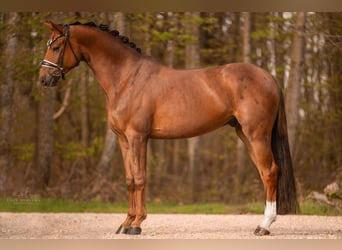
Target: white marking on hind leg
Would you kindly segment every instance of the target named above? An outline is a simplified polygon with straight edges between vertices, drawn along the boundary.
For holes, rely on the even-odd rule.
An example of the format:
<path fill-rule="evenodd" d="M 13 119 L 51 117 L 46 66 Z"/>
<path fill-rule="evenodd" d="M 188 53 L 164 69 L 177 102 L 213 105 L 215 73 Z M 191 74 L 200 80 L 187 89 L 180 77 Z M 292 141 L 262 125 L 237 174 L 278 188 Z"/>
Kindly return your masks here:
<path fill-rule="evenodd" d="M 260 227 L 264 228 L 265 229 L 269 230 L 269 229 L 271 225 L 276 219 L 276 202 L 274 201 L 266 201 L 266 204 L 264 212 L 264 216 L 262 221 L 260 225 Z"/>

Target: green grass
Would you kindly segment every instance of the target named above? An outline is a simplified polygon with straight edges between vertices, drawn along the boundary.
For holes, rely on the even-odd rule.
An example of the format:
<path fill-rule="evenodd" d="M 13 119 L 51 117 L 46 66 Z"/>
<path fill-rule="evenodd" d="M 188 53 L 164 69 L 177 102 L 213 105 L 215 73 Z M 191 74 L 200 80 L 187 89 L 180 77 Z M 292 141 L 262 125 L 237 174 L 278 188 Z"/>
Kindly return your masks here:
<path fill-rule="evenodd" d="M 246 205 L 231 205 L 215 203 L 192 204 L 182 205 L 171 204 L 155 203 L 146 204 L 150 213 L 170 213 L 193 214 L 234 214 L 259 213 L 263 213 L 263 205 L 255 203 Z"/>
<path fill-rule="evenodd" d="M 74 201 L 46 199 L 39 199 L 34 197 L 28 199 L 6 198 L 0 198 L 0 211 L 3 212 L 78 212 L 111 213 L 126 213 L 128 208 L 127 202 L 104 203 L 99 201 L 78 202 Z M 251 213 L 263 213 L 263 208 L 262 204 L 254 204 L 235 206 L 215 203 L 205 204 L 198 204 L 180 205 L 169 203 L 147 203 L 147 208 L 149 213 L 172 213 L 195 214 L 228 214 Z"/>
<path fill-rule="evenodd" d="M 105 203 L 99 201 L 79 202 L 63 200 L 41 199 L 33 197 L 29 199 L 4 198 L 0 198 L 0 212 L 43 212 L 47 213 L 52 212 L 81 212 L 104 213 L 126 213 L 128 206 L 126 202 Z M 231 205 L 215 203 L 204 204 L 194 204 L 180 205 L 169 203 L 147 203 L 147 207 L 148 213 L 154 214 L 159 213 L 165 213 L 170 214 L 174 213 L 183 214 L 263 214 L 263 203 L 252 203 L 244 205 Z M 329 206 L 316 204 L 312 202 L 306 202 L 301 204 L 301 214 L 312 215 L 338 215 L 342 216 L 342 211 L 338 212 Z"/>
<path fill-rule="evenodd" d="M 335 209 L 328 205 L 316 203 L 310 200 L 305 202 L 300 205 L 301 213 L 301 214 L 310 215 L 317 215 L 336 216 L 342 216 L 342 211 L 339 211 Z"/>
<path fill-rule="evenodd" d="M 80 202 L 64 200 L 43 199 L 33 198 L 26 199 L 8 198 L 0 198 L 0 212 L 46 212 L 44 213 L 52 212 L 75 212 L 114 213 L 121 213 L 127 211 L 127 204 L 123 202 L 122 203 L 118 202 L 114 204 L 99 202 L 100 201 Z"/>

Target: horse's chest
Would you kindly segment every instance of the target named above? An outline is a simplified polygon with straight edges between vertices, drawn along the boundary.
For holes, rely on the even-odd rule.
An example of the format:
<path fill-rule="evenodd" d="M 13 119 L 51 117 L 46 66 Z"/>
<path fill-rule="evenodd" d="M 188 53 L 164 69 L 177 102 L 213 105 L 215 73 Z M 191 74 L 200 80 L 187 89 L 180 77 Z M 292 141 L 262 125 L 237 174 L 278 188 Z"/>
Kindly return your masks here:
<path fill-rule="evenodd" d="M 107 116 L 108 121 L 113 128 L 114 126 L 116 130 L 124 130 L 126 126 L 127 121 L 126 113 L 128 112 L 120 111 L 115 109 L 111 109 L 106 113 L 108 113 Z"/>

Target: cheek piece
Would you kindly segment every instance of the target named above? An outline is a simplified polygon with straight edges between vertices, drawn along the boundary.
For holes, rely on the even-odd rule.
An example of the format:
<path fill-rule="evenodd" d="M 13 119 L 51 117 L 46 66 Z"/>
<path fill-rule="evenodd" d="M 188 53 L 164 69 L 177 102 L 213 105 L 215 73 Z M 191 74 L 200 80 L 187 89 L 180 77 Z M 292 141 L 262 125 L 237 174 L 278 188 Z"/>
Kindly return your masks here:
<path fill-rule="evenodd" d="M 55 77 L 62 77 L 63 80 L 65 80 L 65 73 L 63 67 L 62 68 L 64 58 L 64 54 L 66 46 L 67 42 L 68 43 L 75 58 L 77 63 L 76 66 L 79 64 L 79 60 L 69 40 L 70 34 L 70 29 L 69 25 L 65 24 L 64 26 L 63 24 L 64 30 L 64 34 L 61 34 L 57 36 L 53 39 L 47 42 L 47 46 L 49 47 L 56 41 L 61 37 L 65 37 L 64 40 L 63 46 L 58 58 L 57 63 L 57 64 L 52 62 L 45 59 L 41 62 L 41 67 L 46 67 L 56 69 L 57 73 L 53 73 L 52 76 Z"/>

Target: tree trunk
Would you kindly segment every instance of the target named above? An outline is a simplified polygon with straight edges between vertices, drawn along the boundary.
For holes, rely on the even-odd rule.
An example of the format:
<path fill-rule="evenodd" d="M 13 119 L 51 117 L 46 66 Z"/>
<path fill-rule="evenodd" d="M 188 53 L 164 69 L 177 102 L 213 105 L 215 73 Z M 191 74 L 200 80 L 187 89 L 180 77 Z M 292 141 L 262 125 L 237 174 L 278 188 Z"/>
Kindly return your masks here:
<path fill-rule="evenodd" d="M 37 190 L 35 191 L 43 193 L 48 185 L 49 183 L 52 161 L 54 146 L 54 142 L 53 117 L 55 110 L 55 102 L 56 92 L 55 88 L 47 88 L 43 90 L 44 94 L 38 104 L 37 121 L 37 130 L 35 162 L 34 179 L 34 186 Z"/>
<path fill-rule="evenodd" d="M 80 101 L 80 105 L 81 125 L 81 140 L 83 147 L 87 148 L 89 145 L 89 137 L 90 139 L 89 130 L 89 120 L 88 99 L 88 68 L 83 68 L 81 73 L 80 80 L 79 93 Z"/>
<path fill-rule="evenodd" d="M 282 88 L 284 88 L 284 82 L 285 62 L 285 58 L 284 39 L 282 34 L 283 30 L 283 25 L 280 25 L 279 22 L 275 21 L 273 23 L 274 44 L 275 64 L 275 68 L 276 72 L 275 76 L 281 87 Z M 274 12 L 273 15 L 275 18 L 279 18 L 280 16 L 279 12 Z"/>
<path fill-rule="evenodd" d="M 12 118 L 12 113 L 14 85 L 14 81 L 13 77 L 15 73 L 14 71 L 13 62 L 16 52 L 18 43 L 18 39 L 17 35 L 14 30 L 18 24 L 20 20 L 20 15 L 16 12 L 12 12 L 8 14 L 7 22 L 6 24 L 7 26 L 3 32 L 3 34 L 6 38 L 3 52 L 4 54 L 4 75 L 1 79 L 0 86 L 0 114 L 1 116 L 0 121 L 1 125 L 0 134 L 0 194 L 6 190 L 6 183 L 9 167 L 10 169 L 10 141 Z"/>
<path fill-rule="evenodd" d="M 247 152 L 246 148 L 244 144 L 240 138 L 238 138 L 237 141 L 237 165 L 235 181 L 235 194 L 236 192 L 238 198 L 241 194 L 241 188 L 239 187 L 243 186 L 246 177 L 247 169 L 246 167 L 247 163 Z M 250 13 L 248 12 L 244 12 L 243 14 L 242 12 L 243 20 L 243 28 L 242 26 L 243 40 L 242 42 L 243 46 L 243 62 L 248 63 L 250 63 L 250 52 L 251 48 L 250 41 Z"/>
<path fill-rule="evenodd" d="M 107 124 L 106 134 L 105 135 L 104 145 L 100 160 L 97 165 L 97 167 L 98 171 L 104 175 L 105 175 L 109 172 L 113 158 L 114 153 L 116 145 L 116 136 Z"/>
<path fill-rule="evenodd" d="M 100 160 L 97 165 L 97 167 L 98 171 L 104 175 L 108 174 L 114 155 L 115 148 L 116 144 L 116 136 L 109 127 L 108 125 L 107 127 L 106 133 L 105 135 L 104 146 Z M 114 21 L 116 29 L 122 34 L 125 32 L 125 16 L 123 13 L 119 12 L 115 14 Z"/>
<path fill-rule="evenodd" d="M 200 58 L 199 49 L 199 29 L 193 21 L 200 16 L 199 12 L 195 12 L 191 13 L 186 13 L 186 18 L 188 19 L 186 25 L 186 34 L 190 37 L 190 41 L 186 42 L 185 55 L 185 66 L 187 69 L 194 68 L 198 67 Z M 200 137 L 194 137 L 188 139 L 188 145 L 189 167 L 189 171 L 191 190 L 191 198 L 192 202 L 196 202 L 199 198 L 200 186 L 200 156 L 199 152 L 200 148 Z"/>
<path fill-rule="evenodd" d="M 304 38 L 305 18 L 306 16 L 304 12 L 298 12 L 296 18 L 293 37 L 292 41 L 292 45 L 290 55 L 291 62 L 288 83 L 286 93 L 286 108 L 288 123 L 288 128 L 289 140 L 290 148 L 292 153 L 295 151 L 296 131 L 299 118 L 299 105 L 301 86 L 302 65 L 303 61 L 304 53 Z"/>
<path fill-rule="evenodd" d="M 240 13 L 238 12 L 234 12 L 230 14 L 231 16 L 231 22 L 235 25 L 231 25 L 228 29 L 228 32 L 227 43 L 231 45 L 229 48 L 228 52 L 230 60 L 229 62 L 235 62 L 237 61 L 239 57 L 238 54 L 240 50 L 240 38 L 239 36 L 241 31 L 240 30 Z"/>
<path fill-rule="evenodd" d="M 180 163 L 179 154 L 180 140 L 173 140 L 172 145 L 172 163 L 169 167 L 168 172 L 171 175 L 176 174 L 178 168 Z M 166 48 L 165 58 L 164 60 L 167 66 L 171 67 L 172 69 L 175 65 L 175 42 L 172 38 L 167 41 Z M 177 21 L 176 17 L 175 15 L 171 13 L 167 13 L 166 15 L 168 19 L 172 20 L 175 24 Z"/>

